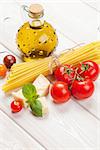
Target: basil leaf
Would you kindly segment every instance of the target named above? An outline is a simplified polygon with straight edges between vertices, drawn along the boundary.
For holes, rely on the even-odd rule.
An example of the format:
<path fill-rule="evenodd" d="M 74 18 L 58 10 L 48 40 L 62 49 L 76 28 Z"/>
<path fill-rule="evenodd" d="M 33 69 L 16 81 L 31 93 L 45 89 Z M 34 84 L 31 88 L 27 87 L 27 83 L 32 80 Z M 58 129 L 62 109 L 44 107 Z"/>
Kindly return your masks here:
<path fill-rule="evenodd" d="M 32 100 L 34 96 L 35 97 L 37 94 L 35 86 L 30 83 L 25 85 L 24 85 L 22 89 L 22 92 L 25 98 L 29 100 Z"/>
<path fill-rule="evenodd" d="M 38 100 L 33 100 L 35 101 L 31 102 L 30 107 L 32 111 L 32 112 L 35 116 L 42 117 L 42 105 L 40 101 Z"/>

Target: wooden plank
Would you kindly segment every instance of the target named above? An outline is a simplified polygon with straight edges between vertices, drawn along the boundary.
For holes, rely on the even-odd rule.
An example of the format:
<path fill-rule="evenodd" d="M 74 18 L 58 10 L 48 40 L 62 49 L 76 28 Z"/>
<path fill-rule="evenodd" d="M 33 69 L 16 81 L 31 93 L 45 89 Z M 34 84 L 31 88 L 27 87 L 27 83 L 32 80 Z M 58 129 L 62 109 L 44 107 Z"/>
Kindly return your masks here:
<path fill-rule="evenodd" d="M 15 54 L 16 51 L 16 55 L 20 55 L 20 53 L 18 49 L 17 51 L 16 42 L 16 34 L 18 29 L 22 22 L 21 21 L 20 11 L 19 6 L 13 1 L 15 0 L 12 0 L 8 2 L 6 1 L 0 1 L 0 40 L 1 44 L 3 42 L 4 45 L 8 46 L 8 48 L 12 50 Z"/>
<path fill-rule="evenodd" d="M 84 4 L 89 6 L 89 7 L 95 11 L 99 12 L 100 14 L 100 4 L 99 0 L 81 0 Z"/>
<path fill-rule="evenodd" d="M 20 126 L 33 137 L 41 143 L 42 143 L 42 145 L 48 149 L 67 149 L 71 150 L 76 148 L 81 150 L 81 148 L 85 150 L 86 148 L 90 149 L 94 148 L 98 146 L 97 143 L 98 139 L 97 134 L 98 136 L 97 130 L 99 129 L 98 126 L 100 122 L 92 116 L 86 111 L 73 101 L 71 99 L 68 103 L 60 105 L 56 105 L 52 103 L 51 97 L 47 97 L 47 101 L 49 109 L 49 115 L 46 117 L 41 119 L 39 118 L 34 117 L 28 110 L 24 110 L 21 112 L 16 114 L 12 114 L 10 108 L 10 103 L 12 99 L 11 96 L 5 95 L 1 89 L 1 87 L 4 82 L 3 80 L 0 80 L 0 95 L 1 99 L 0 102 L 0 106 L 1 110 L 5 112 L 10 118 Z M 7 50 L 1 46 L 1 48 L 5 51 Z"/>
<path fill-rule="evenodd" d="M 77 149 L 82 147 L 82 148 L 86 149 L 87 148 L 92 148 L 97 147 L 97 140 L 98 142 L 97 133 L 98 135 L 97 131 L 99 130 L 99 123 L 96 119 L 92 118 L 90 114 L 89 114 L 83 109 L 74 103 L 75 102 L 70 101 L 70 103 L 62 106 L 54 106 L 54 108 L 53 108 L 51 103 L 51 106 L 48 107 L 51 107 L 50 112 L 48 117 L 44 119 L 40 119 L 36 118 L 30 114 L 27 110 L 22 112 L 19 114 L 11 114 L 9 107 L 9 102 L 8 104 L 9 99 L 8 98 L 4 99 L 7 101 L 6 104 L 2 103 L 1 105 L 3 110 L 16 122 L 34 137 L 42 143 L 47 149 L 56 148 L 54 149 L 61 148 L 69 148 L 69 150 L 72 149 L 77 148 Z M 62 139 L 62 140 L 59 138 L 60 136 Z M 4 98 L 6 97 L 1 97 Z"/>
<path fill-rule="evenodd" d="M 81 1 L 75 2 L 77 1 L 69 2 L 67 1 L 63 3 L 57 3 L 59 4 L 53 3 L 54 4 L 49 4 L 48 12 L 49 15 L 48 16 L 52 17 L 52 21 L 57 25 L 57 29 L 58 27 L 64 34 L 72 39 L 76 42 L 79 43 L 83 42 L 84 43 L 88 43 L 92 41 L 96 41 L 97 39 L 98 29 L 99 23 L 100 21 L 98 21 L 99 15 L 99 13 L 98 13 L 82 3 Z M 53 13 L 51 14 L 50 15 L 50 11 L 51 9 Z M 46 5 L 47 7 L 48 5 L 48 4 Z M 57 8 L 56 6 L 57 4 Z M 60 11 L 59 9 L 60 7 Z"/>
<path fill-rule="evenodd" d="M 8 117 L 0 110 L 0 149 L 5 150 L 13 150 L 28 149 L 33 149 L 44 150 L 44 148 L 38 143 L 34 140 L 27 134 Z"/>

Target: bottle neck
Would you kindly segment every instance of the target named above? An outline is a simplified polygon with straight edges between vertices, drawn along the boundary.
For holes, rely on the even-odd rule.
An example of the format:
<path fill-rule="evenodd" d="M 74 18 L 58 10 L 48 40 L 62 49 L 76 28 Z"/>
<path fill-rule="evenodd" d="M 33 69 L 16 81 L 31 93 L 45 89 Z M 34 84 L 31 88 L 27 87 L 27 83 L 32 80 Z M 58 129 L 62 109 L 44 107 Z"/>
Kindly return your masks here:
<path fill-rule="evenodd" d="M 29 18 L 29 23 L 32 28 L 41 28 L 44 24 L 44 18 L 42 17 L 40 18 Z"/>

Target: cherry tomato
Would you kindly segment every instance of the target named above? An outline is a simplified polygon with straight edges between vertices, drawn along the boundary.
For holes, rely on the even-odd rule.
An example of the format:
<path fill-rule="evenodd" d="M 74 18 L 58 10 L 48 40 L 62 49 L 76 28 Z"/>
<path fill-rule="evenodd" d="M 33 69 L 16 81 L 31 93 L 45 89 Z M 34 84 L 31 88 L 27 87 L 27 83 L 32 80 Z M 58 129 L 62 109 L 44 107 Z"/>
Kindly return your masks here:
<path fill-rule="evenodd" d="M 0 77 L 5 77 L 7 72 L 7 69 L 5 65 L 1 64 L 0 65 Z"/>
<path fill-rule="evenodd" d="M 16 58 L 12 55 L 9 55 L 5 56 L 3 61 L 6 66 L 6 67 L 10 69 L 13 64 L 16 63 Z"/>
<path fill-rule="evenodd" d="M 69 90 L 68 87 L 67 83 L 60 81 L 56 81 L 53 85 L 51 89 L 51 95 L 53 99 L 54 102 L 56 103 L 60 103 L 67 102 L 70 98 L 71 95 Z"/>
<path fill-rule="evenodd" d="M 74 80 L 73 84 L 72 85 L 72 89 L 71 90 L 72 94 L 76 99 L 81 100 L 89 97 L 93 94 L 94 90 L 94 85 L 92 80 L 90 79 L 84 79 L 84 81 L 82 81 Z"/>
<path fill-rule="evenodd" d="M 88 60 L 90 61 L 85 61 L 81 63 L 83 64 L 79 64 L 77 72 L 83 77 L 88 78 L 89 78 L 94 81 L 96 80 L 99 75 L 99 68 L 98 64 L 95 63 L 95 62 Z"/>
<path fill-rule="evenodd" d="M 54 72 L 55 78 L 60 81 L 66 82 L 68 85 L 69 86 L 70 86 L 75 76 L 75 71 L 74 67 L 73 67 L 70 65 L 65 64 L 65 65 L 57 67 L 55 71 Z"/>
<path fill-rule="evenodd" d="M 14 100 L 17 102 L 20 102 L 22 106 L 23 108 L 24 106 L 24 104 L 23 99 L 15 97 L 14 96 Z"/>
<path fill-rule="evenodd" d="M 11 104 L 11 109 L 13 113 L 15 113 L 21 111 L 23 106 L 22 107 L 22 103 L 19 101 L 13 101 Z"/>

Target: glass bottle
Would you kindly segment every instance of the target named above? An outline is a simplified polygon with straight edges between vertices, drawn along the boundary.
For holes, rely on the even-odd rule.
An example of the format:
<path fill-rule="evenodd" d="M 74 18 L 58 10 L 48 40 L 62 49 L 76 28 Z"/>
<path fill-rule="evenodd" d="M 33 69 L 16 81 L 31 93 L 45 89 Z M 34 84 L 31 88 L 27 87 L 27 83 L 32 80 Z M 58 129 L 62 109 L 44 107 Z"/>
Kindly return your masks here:
<path fill-rule="evenodd" d="M 33 4 L 27 9 L 29 20 L 28 18 L 28 22 L 26 22 L 22 25 L 18 31 L 17 35 L 16 40 L 18 47 L 22 52 L 22 56 L 24 61 L 29 61 L 35 58 L 37 58 L 46 57 L 50 55 L 56 47 L 58 42 L 58 39 L 54 28 L 48 22 L 44 21 L 43 17 L 44 13 L 44 11 L 43 7 L 39 4 Z"/>

